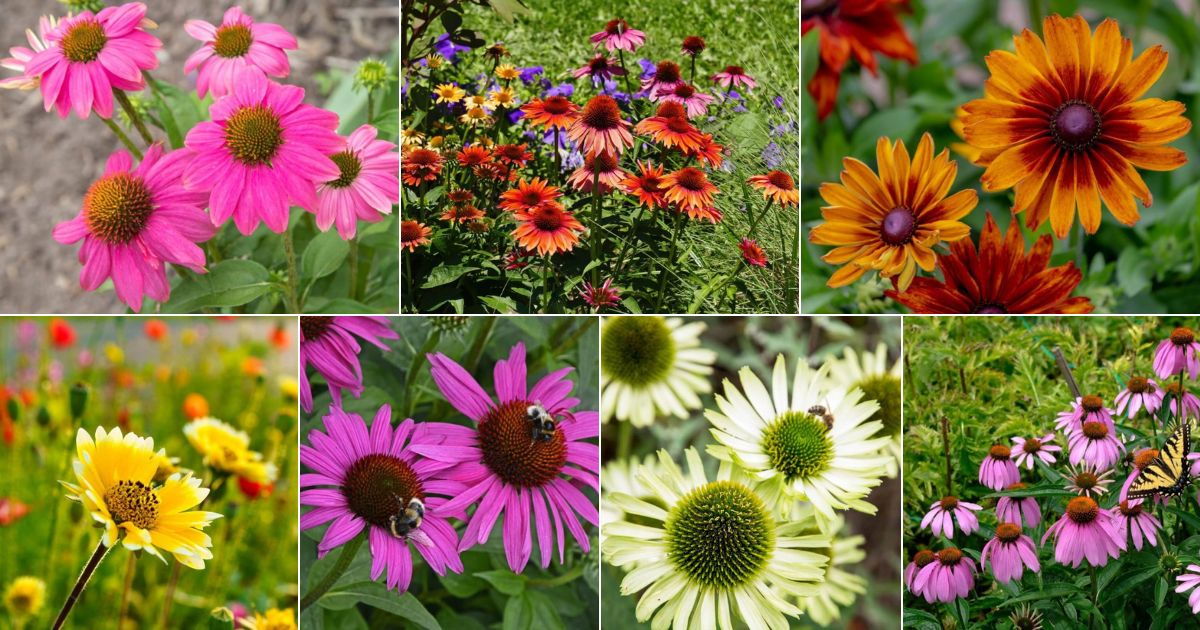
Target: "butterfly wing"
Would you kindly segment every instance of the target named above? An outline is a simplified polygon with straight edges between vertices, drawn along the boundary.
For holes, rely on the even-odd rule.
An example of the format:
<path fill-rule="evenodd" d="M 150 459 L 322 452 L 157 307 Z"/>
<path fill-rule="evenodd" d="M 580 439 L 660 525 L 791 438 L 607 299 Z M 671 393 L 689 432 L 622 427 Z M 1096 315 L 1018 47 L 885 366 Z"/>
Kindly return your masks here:
<path fill-rule="evenodd" d="M 1158 457 L 1142 469 L 1127 493 L 1127 499 L 1143 499 L 1159 494 L 1166 496 L 1176 496 L 1182 493 L 1190 481 L 1186 458 L 1190 447 L 1191 421 L 1182 422 L 1163 446 Z"/>

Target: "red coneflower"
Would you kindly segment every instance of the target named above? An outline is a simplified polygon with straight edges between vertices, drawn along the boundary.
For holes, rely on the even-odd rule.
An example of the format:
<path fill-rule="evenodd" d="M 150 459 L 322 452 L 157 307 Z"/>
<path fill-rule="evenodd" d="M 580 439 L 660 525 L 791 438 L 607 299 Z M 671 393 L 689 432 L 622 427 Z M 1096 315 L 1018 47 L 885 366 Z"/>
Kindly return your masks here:
<path fill-rule="evenodd" d="M 500 162 L 515 167 L 523 167 L 527 162 L 533 158 L 532 154 L 527 150 L 527 145 L 523 143 L 521 144 L 509 144 L 497 145 L 493 150 L 493 157 Z"/>
<path fill-rule="evenodd" d="M 434 150 L 423 148 L 411 148 L 406 151 L 402 150 L 402 180 L 409 186 L 418 186 L 426 181 L 435 181 L 441 172 L 443 161 L 441 154 Z"/>
<path fill-rule="evenodd" d="M 579 234 L 583 229 L 583 225 L 558 202 L 551 201 L 526 211 L 516 212 L 514 216 L 518 224 L 512 234 L 520 246 L 543 255 L 569 251 L 579 242 Z"/>
<path fill-rule="evenodd" d="M 535 177 L 531 181 L 521 180 L 516 188 L 501 193 L 499 207 L 514 212 L 527 211 L 544 204 L 556 201 L 562 194 L 560 190 L 546 181 Z"/>
<path fill-rule="evenodd" d="M 626 73 L 617 60 L 608 57 L 602 53 L 593 57 L 584 65 L 574 71 L 572 75 L 578 78 L 588 77 L 594 82 L 600 82 L 608 80 L 615 76 L 622 76 Z"/>
<path fill-rule="evenodd" d="M 620 155 L 623 150 L 633 145 L 633 137 L 629 130 L 629 123 L 621 118 L 621 112 L 615 100 L 608 95 L 598 95 L 591 98 L 583 109 L 581 115 L 569 126 L 568 135 L 571 140 L 581 145 L 585 153 L 590 154 L 609 152 L 616 156 Z"/>
<path fill-rule="evenodd" d="M 430 242 L 429 237 L 432 232 L 431 228 L 427 227 L 423 224 L 415 220 L 405 220 L 401 222 L 401 246 L 412 252 L 418 247 L 426 244 Z"/>
<path fill-rule="evenodd" d="M 799 192 L 795 185 L 794 179 L 787 173 L 779 170 L 772 170 L 766 174 L 751 176 L 748 180 L 749 184 L 761 190 L 765 199 L 772 200 L 784 207 L 799 205 Z"/>
<path fill-rule="evenodd" d="M 686 36 L 682 41 L 681 46 L 682 53 L 690 57 L 694 57 L 702 52 L 706 47 L 706 42 L 701 36 Z"/>
<path fill-rule="evenodd" d="M 513 250 L 506 253 L 504 257 L 504 268 L 507 270 L 518 270 L 526 267 L 530 264 L 525 260 L 536 255 L 528 250 L 520 249 L 522 250 Z"/>
<path fill-rule="evenodd" d="M 474 167 L 473 172 L 476 177 L 498 181 L 506 181 L 510 182 L 517 180 L 517 175 L 513 167 L 509 165 L 495 162 L 491 162 Z"/>
<path fill-rule="evenodd" d="M 677 148 L 684 153 L 698 151 L 703 141 L 703 134 L 684 117 L 674 117 L 664 118 L 655 116 L 643 120 L 636 125 L 635 129 L 638 133 L 649 136 L 656 142 L 668 148 Z"/>
<path fill-rule="evenodd" d="M 444 211 L 440 217 L 442 220 L 454 223 L 464 223 L 477 220 L 485 216 L 484 212 L 471 204 L 451 205 Z"/>
<path fill-rule="evenodd" d="M 693 167 L 686 167 L 662 177 L 666 200 L 677 205 L 682 210 L 705 208 L 711 208 L 713 204 L 713 196 L 719 192 L 716 186 L 709 181 L 704 171 Z"/>
<path fill-rule="evenodd" d="M 600 286 L 594 286 L 585 280 L 582 284 L 580 293 L 583 300 L 590 306 L 598 310 L 604 308 L 616 306 L 619 302 L 620 292 L 618 288 L 612 287 L 613 278 L 608 278 Z"/>
<path fill-rule="evenodd" d="M 463 189 L 456 189 L 448 192 L 446 196 L 449 201 L 455 204 L 459 204 L 459 205 L 467 203 L 474 199 L 474 195 L 471 191 Z"/>
<path fill-rule="evenodd" d="M 690 219 L 700 221 L 707 221 L 714 225 L 722 220 L 723 214 L 714 206 L 712 207 L 689 207 L 682 210 Z"/>
<path fill-rule="evenodd" d="M 605 194 L 615 187 L 629 174 L 619 167 L 618 160 L 611 154 L 606 152 L 585 157 L 584 165 L 574 171 L 568 179 L 568 183 L 576 189 L 586 193 L 590 193 L 597 174 L 599 174 L 600 193 Z"/>
<path fill-rule="evenodd" d="M 712 134 L 703 134 L 701 144 L 697 150 L 684 154 L 697 159 L 706 165 L 715 168 L 720 166 L 723 162 L 723 154 L 724 148 L 721 144 L 714 142 Z"/>
<path fill-rule="evenodd" d="M 669 61 L 662 61 L 657 64 L 653 75 L 643 81 L 642 90 L 648 92 L 652 97 L 658 93 L 664 91 L 668 92 L 674 89 L 678 85 L 682 83 L 682 75 L 680 67 L 676 63 Z"/>
<path fill-rule="evenodd" d="M 553 95 L 543 99 L 534 99 L 521 108 L 525 119 L 532 125 L 540 126 L 547 130 L 558 129 L 567 129 L 579 115 L 579 107 L 564 96 Z"/>
<path fill-rule="evenodd" d="M 666 201 L 663 186 L 664 167 L 660 165 L 656 166 L 647 162 L 638 161 L 639 174 L 631 174 L 616 185 L 621 191 L 637 198 L 639 203 L 651 208 L 666 208 Z"/>
<path fill-rule="evenodd" d="M 755 240 L 746 238 L 742 238 L 738 245 L 741 250 L 743 258 L 746 263 L 753 266 L 765 268 L 768 264 L 768 260 L 765 253 Z"/>
<path fill-rule="evenodd" d="M 479 145 L 472 145 L 465 147 L 459 151 L 456 157 L 459 164 L 466 168 L 472 168 L 490 163 L 492 159 L 492 154 L 485 148 Z"/>

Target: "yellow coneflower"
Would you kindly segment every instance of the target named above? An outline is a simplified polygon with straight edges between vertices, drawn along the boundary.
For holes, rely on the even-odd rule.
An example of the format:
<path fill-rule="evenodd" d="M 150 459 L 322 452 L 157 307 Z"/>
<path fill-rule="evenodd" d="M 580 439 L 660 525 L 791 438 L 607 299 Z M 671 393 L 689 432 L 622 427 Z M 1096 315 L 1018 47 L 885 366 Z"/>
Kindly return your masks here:
<path fill-rule="evenodd" d="M 261 453 L 249 449 L 250 438 L 247 434 L 216 418 L 208 417 L 195 420 L 184 427 L 184 432 L 190 444 L 202 455 L 204 465 L 223 473 L 235 475 L 249 479 L 259 483 L 268 483 L 275 480 L 277 472 L 274 465 L 263 462 Z"/>
<path fill-rule="evenodd" d="M 425 61 L 428 68 L 433 69 L 439 69 L 446 61 L 444 57 L 437 53 L 433 53 L 425 57 Z"/>
<path fill-rule="evenodd" d="M 5 591 L 4 598 L 4 604 L 10 616 L 19 623 L 37 614 L 44 604 L 45 599 L 46 585 L 41 579 L 29 576 L 21 576 L 13 580 Z"/>
<path fill-rule="evenodd" d="M 404 146 L 419 146 L 424 142 L 425 134 L 415 129 L 405 128 L 401 133 L 401 144 Z"/>
<path fill-rule="evenodd" d="M 473 107 L 460 117 L 460 121 L 470 126 L 487 125 L 491 125 L 492 119 L 486 110 L 480 107 Z"/>
<path fill-rule="evenodd" d="M 488 99 L 496 108 L 511 108 L 516 105 L 516 101 L 514 91 L 509 87 L 503 87 L 503 88 L 489 92 Z"/>
<path fill-rule="evenodd" d="M 511 64 L 500 64 L 495 70 L 496 77 L 505 80 L 511 80 L 519 78 L 521 72 Z"/>
<path fill-rule="evenodd" d="M 467 97 L 464 104 L 468 109 L 473 108 L 481 108 L 489 111 L 495 108 L 495 102 L 485 94 L 478 94 Z"/>
<path fill-rule="evenodd" d="M 463 99 L 466 94 L 465 90 L 454 84 L 440 84 L 433 90 L 436 97 L 436 103 L 456 103 Z"/>
<path fill-rule="evenodd" d="M 245 630 L 297 630 L 294 609 L 290 608 L 281 610 L 272 608 L 261 614 L 255 612 L 254 619 L 244 618 L 238 624 Z"/>

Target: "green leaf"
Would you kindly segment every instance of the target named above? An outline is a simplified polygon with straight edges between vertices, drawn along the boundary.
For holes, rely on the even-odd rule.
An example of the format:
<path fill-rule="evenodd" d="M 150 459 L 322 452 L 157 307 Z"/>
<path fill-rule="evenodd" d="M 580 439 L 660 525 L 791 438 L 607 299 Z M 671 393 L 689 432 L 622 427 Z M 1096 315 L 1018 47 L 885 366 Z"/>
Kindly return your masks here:
<path fill-rule="evenodd" d="M 1069 599 L 1077 595 L 1082 595 L 1083 591 L 1076 585 L 1069 583 L 1053 583 L 1044 585 L 1041 589 L 1027 592 L 1023 595 L 1006 600 L 1002 606 L 1007 607 L 1020 603 L 1030 601 L 1037 601 L 1045 599 Z"/>
<path fill-rule="evenodd" d="M 918 630 L 941 630 L 942 626 L 940 619 L 929 612 L 913 608 L 906 608 L 904 611 L 903 624 L 905 628 L 912 628 Z"/>
<path fill-rule="evenodd" d="M 250 260 L 235 259 L 220 262 L 211 266 L 208 273 L 203 275 L 196 274 L 185 280 L 173 291 L 171 298 L 164 308 L 165 312 L 195 312 L 205 308 L 233 307 L 245 304 L 269 292 L 272 287 L 269 271 L 260 264 Z"/>
<path fill-rule="evenodd" d="M 513 313 L 517 311 L 516 302 L 511 298 L 500 296 L 481 296 L 480 300 L 498 313 Z"/>
<path fill-rule="evenodd" d="M 1118 258 L 1116 269 L 1117 282 L 1123 293 L 1128 296 L 1133 296 L 1150 287 L 1153 273 L 1153 262 L 1139 249 L 1130 247 L 1122 250 Z"/>
<path fill-rule="evenodd" d="M 436 267 L 431 271 L 422 288 L 430 288 L 444 285 L 453 282 L 465 274 L 478 270 L 478 268 L 461 265 L 443 265 Z"/>
<path fill-rule="evenodd" d="M 313 238 L 303 252 L 301 260 L 301 273 L 303 277 L 313 280 L 326 276 L 338 270 L 344 262 L 349 252 L 349 244 L 341 238 L 337 231 L 332 230 L 318 234 Z"/>
<path fill-rule="evenodd" d="M 500 17 L 507 22 L 511 22 L 515 16 L 525 14 L 529 12 L 528 8 L 523 5 L 519 0 L 489 0 L 488 2 Z"/>
<path fill-rule="evenodd" d="M 497 590 L 506 595 L 518 595 L 525 591 L 526 578 L 507 569 L 478 572 L 475 575 L 493 585 Z"/>
<path fill-rule="evenodd" d="M 393 592 L 388 591 L 385 585 L 372 581 L 352 584 L 332 590 L 320 598 L 317 603 L 323 608 L 331 610 L 347 610 L 361 603 L 384 610 L 410 622 L 417 627 L 433 630 L 442 630 L 439 623 L 410 592 L 398 596 Z"/>

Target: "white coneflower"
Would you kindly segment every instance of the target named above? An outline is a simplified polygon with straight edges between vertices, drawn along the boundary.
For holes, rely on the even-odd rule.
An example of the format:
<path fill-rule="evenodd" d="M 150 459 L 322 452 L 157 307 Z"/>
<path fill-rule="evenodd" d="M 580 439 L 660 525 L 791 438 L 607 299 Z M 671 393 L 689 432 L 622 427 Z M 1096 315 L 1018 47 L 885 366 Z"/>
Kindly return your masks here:
<path fill-rule="evenodd" d="M 849 572 L 840 567 L 856 566 L 867 557 L 862 547 L 865 541 L 863 536 L 841 536 L 846 522 L 840 515 L 825 524 L 825 529 L 833 538 L 829 551 L 830 562 L 826 569 L 825 579 L 818 583 L 816 594 L 800 600 L 800 607 L 805 614 L 821 626 L 828 626 L 840 619 L 842 609 L 851 606 L 857 597 L 865 593 L 867 588 L 867 580 L 861 576 Z M 812 514 L 811 507 L 807 504 L 803 504 L 796 514 Z"/>
<path fill-rule="evenodd" d="M 881 421 L 883 428 L 877 437 L 885 436 L 892 438 L 888 448 L 894 459 L 887 467 L 887 477 L 897 476 L 902 450 L 901 387 L 901 362 L 899 358 L 889 365 L 887 344 L 880 342 L 873 353 L 864 351 L 861 355 L 850 347 L 846 348 L 841 358 L 830 361 L 830 378 L 847 390 L 857 388 L 862 390 L 866 399 L 878 402 L 881 408 L 871 419 Z"/>
<path fill-rule="evenodd" d="M 707 328 L 704 322 L 685 323 L 679 318 L 666 319 L 654 316 L 606 317 L 601 336 L 601 377 L 603 422 L 614 416 L 617 420 L 626 420 L 639 427 L 648 426 L 659 416 L 666 415 L 687 418 L 690 410 L 701 407 L 699 395 L 712 390 L 708 379 L 717 353 L 700 347 L 700 334 Z"/>
<path fill-rule="evenodd" d="M 603 467 L 601 479 L 602 497 L 600 511 L 601 526 L 623 519 L 625 513 L 608 499 L 609 495 L 616 493 L 628 495 L 643 500 L 653 496 L 653 491 L 638 478 L 639 471 L 649 471 L 649 474 L 658 474 L 660 469 L 658 455 L 650 454 L 640 461 L 636 459 L 614 460 Z"/>

